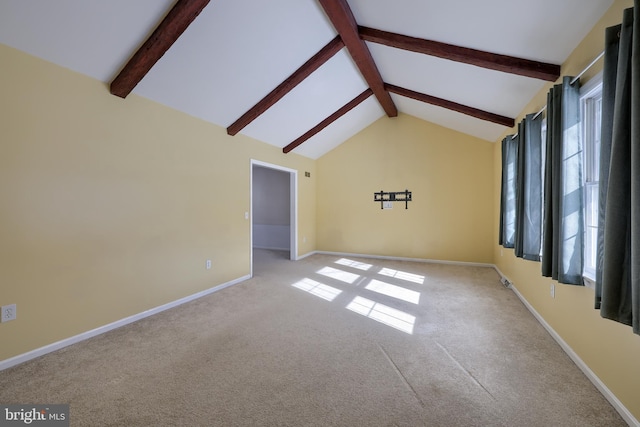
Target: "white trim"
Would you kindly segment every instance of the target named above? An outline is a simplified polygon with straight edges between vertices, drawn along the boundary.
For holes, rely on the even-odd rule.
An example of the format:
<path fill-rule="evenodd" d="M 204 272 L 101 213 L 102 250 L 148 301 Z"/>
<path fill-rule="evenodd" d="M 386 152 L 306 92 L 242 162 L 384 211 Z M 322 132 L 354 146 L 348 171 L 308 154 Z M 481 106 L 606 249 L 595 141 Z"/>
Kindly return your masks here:
<path fill-rule="evenodd" d="M 589 199 L 588 195 L 591 189 L 597 189 L 598 181 L 592 179 L 597 172 L 597 168 L 594 169 L 595 161 L 600 153 L 595 152 L 595 134 L 596 118 L 594 106 L 591 101 L 594 99 L 602 99 L 603 72 L 601 71 L 580 88 L 580 114 L 581 118 L 580 129 L 584 145 L 582 174 L 583 172 L 583 199 L 585 204 L 584 211 L 583 225 L 584 229 L 583 234 L 583 244 L 584 242 L 583 254 L 585 258 L 585 264 L 582 274 L 584 279 L 591 279 L 591 281 L 585 281 L 585 285 L 594 289 L 595 269 L 594 265 L 598 261 L 593 259 L 593 265 L 586 265 L 587 255 L 593 252 L 597 246 L 597 241 L 588 243 L 589 241 L 588 237 L 593 228 L 588 225 L 588 213 L 590 206 L 585 205 Z M 595 218 L 596 225 L 597 230 L 597 218 Z"/>
<path fill-rule="evenodd" d="M 290 173 L 290 216 L 291 220 L 290 243 L 290 259 L 295 261 L 298 257 L 298 174 L 297 170 L 292 170 Z"/>
<path fill-rule="evenodd" d="M 290 253 L 290 260 L 298 260 L 298 171 L 294 169 L 253 159 L 250 159 L 250 220 L 249 224 L 250 232 L 250 276 L 253 277 L 253 187 L 253 166 L 259 166 L 282 171 L 290 174 Z"/>
<path fill-rule="evenodd" d="M 308 257 L 314 255 L 318 253 L 317 251 L 312 251 L 305 254 L 298 256 L 296 260 L 298 260 L 298 261 Z"/>
<path fill-rule="evenodd" d="M 0 361 L 0 371 L 7 369 L 38 357 L 58 350 L 71 345 L 118 328 L 169 309 L 197 299 L 244 281 L 250 279 L 249 274 L 241 277 L 180 299 L 168 303 L 145 311 L 119 320 L 111 323 L 56 342 L 14 357 Z"/>
<path fill-rule="evenodd" d="M 584 286 L 589 288 L 595 290 L 595 278 L 591 277 L 585 272 L 583 275 L 583 284 Z"/>
<path fill-rule="evenodd" d="M 500 277 L 500 280 L 503 285 L 508 288 L 512 288 L 512 284 L 508 278 L 502 273 L 498 267 L 494 264 L 493 267 L 496 271 Z"/>
<path fill-rule="evenodd" d="M 251 164 L 253 165 L 260 166 L 268 168 L 275 169 L 286 172 L 293 173 L 299 172 L 295 169 L 294 169 L 279 165 L 265 162 L 259 160 L 251 159 Z"/>
<path fill-rule="evenodd" d="M 640 427 L 640 423 L 622 403 L 577 354 L 545 320 L 524 297 L 507 277 L 500 271 L 498 267 L 494 265 L 495 269 L 499 275 L 510 283 L 510 287 L 523 304 L 546 330 L 565 352 L 616 410 L 627 423 L 631 426 Z"/>
<path fill-rule="evenodd" d="M 491 266 L 494 268 L 501 278 L 501 279 L 505 279 L 507 282 L 511 283 L 507 277 L 501 271 L 495 264 Z"/>
<path fill-rule="evenodd" d="M 326 251 L 314 251 L 318 254 L 341 256 L 347 256 L 363 258 L 379 259 L 403 261 L 407 261 L 425 263 L 443 264 L 452 265 L 483 267 L 495 268 L 495 264 L 485 263 L 464 262 L 458 261 L 434 260 L 430 259 L 416 258 L 400 257 L 377 255 L 350 253 Z"/>
<path fill-rule="evenodd" d="M 600 71 L 585 83 L 581 84 L 580 91 L 580 96 L 581 100 L 586 97 L 590 97 L 593 92 L 601 91 L 601 86 L 603 82 L 603 73 L 604 72 Z"/>

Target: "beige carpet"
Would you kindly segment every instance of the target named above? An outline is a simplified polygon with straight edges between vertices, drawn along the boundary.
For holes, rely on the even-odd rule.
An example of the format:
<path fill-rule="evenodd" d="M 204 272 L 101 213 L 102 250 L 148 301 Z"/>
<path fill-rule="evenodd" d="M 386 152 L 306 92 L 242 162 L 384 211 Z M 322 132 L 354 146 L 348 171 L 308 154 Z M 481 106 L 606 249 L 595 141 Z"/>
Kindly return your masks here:
<path fill-rule="evenodd" d="M 503 287 L 493 269 L 316 255 L 297 262 L 288 261 L 283 253 L 260 250 L 255 253 L 254 278 L 198 300 L 1 372 L 0 377 L 0 403 L 71 403 L 71 426 L 571 426 L 625 426 L 622 419 L 519 301 L 513 292 Z"/>

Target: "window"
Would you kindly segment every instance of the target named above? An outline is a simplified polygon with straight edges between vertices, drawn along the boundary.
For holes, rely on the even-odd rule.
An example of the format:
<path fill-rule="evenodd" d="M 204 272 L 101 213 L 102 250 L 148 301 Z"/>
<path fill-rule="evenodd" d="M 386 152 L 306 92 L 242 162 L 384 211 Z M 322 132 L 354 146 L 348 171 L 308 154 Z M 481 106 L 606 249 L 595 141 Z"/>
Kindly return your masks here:
<path fill-rule="evenodd" d="M 587 82 L 581 90 L 581 111 L 584 148 L 584 167 L 585 211 L 584 270 L 583 274 L 587 280 L 595 280 L 596 259 L 597 249 L 598 218 L 599 172 L 599 162 L 602 108 L 602 76 L 600 75 Z"/>
<path fill-rule="evenodd" d="M 503 139 L 502 144 L 502 168 L 503 172 L 502 177 L 501 202 L 500 233 L 500 243 L 506 248 L 514 248 L 515 244 L 516 218 L 517 155 L 518 143 L 517 137 L 510 135 Z"/>
<path fill-rule="evenodd" d="M 540 231 L 541 235 L 541 243 L 539 255 L 541 260 L 542 256 L 542 248 L 544 244 L 544 234 L 543 230 L 544 218 L 545 213 L 544 210 L 545 186 L 545 181 L 546 153 L 546 149 L 547 141 L 546 143 L 547 131 L 547 120 L 546 115 L 543 118 L 541 125 L 541 135 L 542 147 L 541 158 L 542 196 L 542 207 L 541 205 L 542 213 L 542 220 L 540 225 L 541 227 Z"/>

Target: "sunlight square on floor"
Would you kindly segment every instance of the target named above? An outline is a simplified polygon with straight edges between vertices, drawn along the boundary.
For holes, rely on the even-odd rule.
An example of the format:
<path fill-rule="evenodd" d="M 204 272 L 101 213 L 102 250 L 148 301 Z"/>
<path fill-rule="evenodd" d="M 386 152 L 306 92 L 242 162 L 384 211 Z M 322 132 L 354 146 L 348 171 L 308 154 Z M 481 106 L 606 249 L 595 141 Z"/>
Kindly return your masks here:
<path fill-rule="evenodd" d="M 353 284 L 357 279 L 361 277 L 360 275 L 341 270 L 330 267 L 327 266 L 317 271 L 317 273 L 349 284 Z"/>
<path fill-rule="evenodd" d="M 334 262 L 338 264 L 366 271 L 370 269 L 373 265 L 357 261 L 344 258 L 342 258 Z"/>
<path fill-rule="evenodd" d="M 420 298 L 420 292 L 415 291 L 381 281 L 373 279 L 370 283 L 365 286 L 365 289 L 384 295 L 414 304 L 419 304 Z"/>
<path fill-rule="evenodd" d="M 343 291 L 338 289 L 319 282 L 313 280 L 308 278 L 306 278 L 297 282 L 292 285 L 294 287 L 302 290 L 328 301 L 332 301 Z"/>
<path fill-rule="evenodd" d="M 419 284 L 423 284 L 425 277 L 421 275 L 419 275 L 412 273 L 401 271 L 388 268 L 382 268 L 379 272 L 379 274 L 390 277 L 392 277 L 403 280 L 408 281 Z"/>
<path fill-rule="evenodd" d="M 356 296 L 349 304 L 346 308 L 352 311 L 367 317 L 371 319 L 409 334 L 413 334 L 413 330 L 416 317 L 407 313 L 362 297 Z"/>

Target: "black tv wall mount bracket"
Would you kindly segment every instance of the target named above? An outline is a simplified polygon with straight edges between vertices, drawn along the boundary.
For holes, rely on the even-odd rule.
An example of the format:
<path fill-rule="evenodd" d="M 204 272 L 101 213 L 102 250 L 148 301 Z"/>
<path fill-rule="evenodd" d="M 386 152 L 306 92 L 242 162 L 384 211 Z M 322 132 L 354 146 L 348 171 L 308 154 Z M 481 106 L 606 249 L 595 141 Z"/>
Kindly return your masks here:
<path fill-rule="evenodd" d="M 386 192 L 381 190 L 380 192 L 374 192 L 374 202 L 380 202 L 381 209 L 384 209 L 384 202 L 405 202 L 405 209 L 408 209 L 408 202 L 412 200 L 412 192 L 408 190 L 397 192 Z"/>

